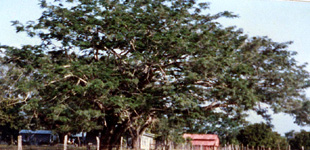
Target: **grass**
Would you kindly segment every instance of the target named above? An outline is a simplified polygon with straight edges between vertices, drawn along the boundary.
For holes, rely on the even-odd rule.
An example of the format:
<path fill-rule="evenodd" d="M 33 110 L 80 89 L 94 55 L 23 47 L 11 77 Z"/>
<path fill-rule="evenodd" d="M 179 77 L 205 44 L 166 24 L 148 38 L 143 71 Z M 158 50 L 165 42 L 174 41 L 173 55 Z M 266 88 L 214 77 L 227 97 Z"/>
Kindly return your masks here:
<path fill-rule="evenodd" d="M 23 145 L 23 150 L 63 150 L 63 145 L 61 144 L 53 146 L 45 145 L 39 146 L 27 145 Z M 0 149 L 3 150 L 16 150 L 19 148 L 15 145 L 0 145 Z M 76 147 L 69 145 L 67 148 L 67 150 L 87 150 L 87 147 L 86 146 L 80 147 Z M 95 150 L 96 149 L 95 147 L 91 147 L 91 150 Z"/>

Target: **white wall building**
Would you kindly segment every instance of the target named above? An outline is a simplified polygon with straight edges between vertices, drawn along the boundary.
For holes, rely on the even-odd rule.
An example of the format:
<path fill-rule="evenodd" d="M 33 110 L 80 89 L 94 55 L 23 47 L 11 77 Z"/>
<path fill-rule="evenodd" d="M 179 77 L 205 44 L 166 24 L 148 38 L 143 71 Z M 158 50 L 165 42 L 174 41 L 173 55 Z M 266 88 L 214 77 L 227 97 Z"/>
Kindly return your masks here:
<path fill-rule="evenodd" d="M 154 149 L 155 144 L 154 135 L 155 134 L 145 133 L 141 136 L 140 141 L 140 149 L 143 150 L 149 150 Z"/>

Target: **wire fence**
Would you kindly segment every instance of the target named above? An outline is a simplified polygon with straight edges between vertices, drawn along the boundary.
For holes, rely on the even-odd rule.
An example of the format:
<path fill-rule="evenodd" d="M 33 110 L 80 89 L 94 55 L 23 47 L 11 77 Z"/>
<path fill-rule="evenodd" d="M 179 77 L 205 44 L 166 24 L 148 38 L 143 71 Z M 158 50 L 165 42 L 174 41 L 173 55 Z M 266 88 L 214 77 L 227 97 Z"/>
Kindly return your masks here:
<path fill-rule="evenodd" d="M 280 146 L 279 144 L 278 147 L 274 148 L 262 146 L 255 146 L 257 147 L 252 146 L 236 145 L 226 145 L 221 147 L 220 147 L 216 150 L 292 150 L 290 145 L 283 146 L 283 145 Z M 300 150 L 305 150 L 303 146 L 302 147 Z"/>
<path fill-rule="evenodd" d="M 140 145 L 139 149 L 148 150 L 291 150 L 291 149 L 290 145 L 284 146 L 286 145 L 278 145 L 278 147 L 270 148 L 271 147 L 257 146 L 258 147 L 251 146 L 245 145 L 247 146 L 241 145 L 228 145 L 216 147 L 210 147 L 202 145 L 191 145 L 190 143 L 178 144 L 171 142 L 163 142 L 149 143 L 145 142 L 147 143 L 140 143 Z M 109 149 L 122 150 L 131 150 L 131 148 L 121 142 L 121 145 L 100 145 L 100 142 L 99 137 L 96 137 L 96 144 L 90 144 L 82 146 L 79 146 L 75 144 L 68 144 L 68 136 L 65 136 L 65 139 L 63 144 L 51 145 L 43 145 L 39 146 L 29 145 L 23 145 L 22 138 L 22 136 L 18 136 L 18 144 L 14 146 L 15 145 L 0 145 L 0 150 L 100 150 L 100 148 L 104 147 Z M 304 150 L 303 146 L 300 150 Z"/>
<path fill-rule="evenodd" d="M 289 145 L 284 149 L 282 148 L 270 148 L 262 146 L 254 147 L 250 146 L 234 145 L 229 145 L 217 147 L 192 146 L 187 144 L 180 144 L 178 145 L 170 145 L 166 146 L 160 145 L 154 146 L 156 145 L 151 146 L 149 150 L 292 150 Z M 55 145 L 42 145 L 38 146 L 30 145 L 24 145 L 22 146 L 22 150 L 64 150 L 64 145 L 62 144 L 59 144 Z M 97 150 L 97 146 L 95 145 L 80 146 L 72 145 L 67 145 L 67 150 Z M 18 150 L 18 146 L 16 145 L 0 145 L 0 150 Z M 113 150 L 132 150 L 130 147 L 117 145 L 112 147 Z M 299 149 L 302 150 L 306 150 L 303 148 Z"/>

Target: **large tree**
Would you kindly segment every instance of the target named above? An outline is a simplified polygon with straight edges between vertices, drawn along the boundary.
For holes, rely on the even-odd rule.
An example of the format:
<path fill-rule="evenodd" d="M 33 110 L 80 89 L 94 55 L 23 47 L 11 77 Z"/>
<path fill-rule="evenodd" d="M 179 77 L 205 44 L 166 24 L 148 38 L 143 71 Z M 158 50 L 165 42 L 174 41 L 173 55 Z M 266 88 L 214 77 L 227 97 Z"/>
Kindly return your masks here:
<path fill-rule="evenodd" d="M 117 145 L 123 133 L 128 130 L 134 141 L 133 147 L 137 147 L 139 136 L 159 118 L 182 118 L 186 120 L 192 118 L 198 120 L 206 115 L 220 113 L 226 118 L 237 119 L 242 119 L 246 110 L 253 109 L 264 116 L 265 110 L 259 106 L 267 104 L 275 111 L 288 111 L 297 103 L 303 100 L 303 89 L 306 88 L 305 83 L 309 78 L 309 73 L 305 70 L 303 65 L 298 65 L 293 57 L 295 53 L 287 50 L 287 43 L 277 43 L 266 37 L 257 37 L 249 38 L 239 30 L 233 27 L 224 28 L 215 20 L 220 17 L 235 17 L 230 12 L 222 12 L 214 15 L 206 14 L 208 4 L 182 0 L 80 0 L 52 1 L 40 0 L 40 6 L 45 10 L 37 21 L 31 21 L 24 24 L 17 21 L 13 22 L 18 32 L 25 32 L 31 37 L 37 37 L 43 42 L 39 45 L 26 45 L 19 48 L 7 46 L 2 46 L 6 54 L 5 59 L 5 64 L 13 64 L 22 69 L 29 82 L 23 82 L 18 86 L 31 87 L 28 91 L 22 91 L 32 95 L 23 97 L 19 104 L 24 108 L 22 112 L 36 125 L 55 130 L 63 133 L 85 131 L 93 131 L 100 132 L 102 147 L 111 148 L 106 145 Z"/>

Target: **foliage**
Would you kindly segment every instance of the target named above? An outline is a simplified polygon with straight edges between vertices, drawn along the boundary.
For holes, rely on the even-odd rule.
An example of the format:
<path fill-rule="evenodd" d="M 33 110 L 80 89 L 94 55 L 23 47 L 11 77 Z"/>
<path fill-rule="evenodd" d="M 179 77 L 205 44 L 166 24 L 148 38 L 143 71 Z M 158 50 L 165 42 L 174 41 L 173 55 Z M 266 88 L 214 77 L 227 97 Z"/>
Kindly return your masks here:
<path fill-rule="evenodd" d="M 16 68 L 12 65 L 4 65 L 0 67 L 0 109 L 0 140 L 6 142 L 10 144 L 13 144 L 14 140 L 17 139 L 18 131 L 27 124 L 24 120 L 24 115 L 22 112 L 22 103 L 20 103 L 24 100 L 20 97 L 24 97 L 28 94 L 24 92 L 24 87 L 19 86 L 18 87 L 19 83 L 26 81 L 25 76 L 23 76 L 23 72 L 21 68 Z M 4 59 L 0 58 L 0 62 L 4 61 L 2 60 Z"/>
<path fill-rule="evenodd" d="M 254 124 L 244 127 L 244 129 L 240 130 L 240 132 L 237 136 L 237 138 L 243 145 L 254 146 L 254 147 L 263 146 L 267 148 L 277 149 L 278 147 L 279 145 L 280 147 L 280 149 L 286 149 L 287 145 L 288 145 L 286 140 L 285 138 L 280 136 L 281 135 L 276 132 L 273 132 L 271 128 L 271 127 L 264 123 L 259 123 L 261 124 L 255 123 L 257 124 Z"/>
<path fill-rule="evenodd" d="M 31 37 L 36 37 L 42 40 L 41 45 L 25 45 L 20 48 L 1 46 L 5 54 L 4 64 L 13 65 L 22 69 L 24 75 L 27 80 L 18 83 L 18 87 L 24 87 L 20 95 L 23 100 L 18 103 L 21 107 L 26 119 L 30 119 L 38 127 L 43 127 L 64 133 L 96 130 L 101 132 L 102 145 L 113 145 L 118 144 L 123 133 L 128 130 L 134 141 L 149 127 L 161 119 L 175 119 L 177 124 L 190 120 L 197 122 L 212 116 L 222 115 L 223 120 L 227 120 L 230 125 L 243 119 L 246 110 L 254 109 L 260 115 L 266 116 L 266 111 L 260 107 L 261 102 L 268 105 L 275 111 L 289 111 L 303 99 L 303 91 L 309 78 L 309 73 L 304 69 L 305 65 L 298 65 L 294 58 L 295 53 L 286 50 L 288 43 L 277 43 L 266 37 L 256 37 L 250 38 L 234 27 L 224 28 L 214 20 L 221 17 L 235 17 L 230 12 L 223 12 L 213 15 L 201 13 L 209 6 L 205 3 L 197 3 L 193 1 L 164 0 L 154 1 L 128 0 L 124 1 L 114 0 L 71 0 L 50 2 L 41 0 L 39 5 L 45 10 L 37 22 L 31 21 L 24 24 L 17 21 L 12 22 L 18 32 L 25 32 Z M 185 131 L 197 128 L 185 126 L 174 125 L 170 127 L 179 127 Z M 28 97 L 22 93 L 30 93 Z"/>
<path fill-rule="evenodd" d="M 298 150 L 302 149 L 303 146 L 305 150 L 306 149 L 310 149 L 310 132 L 304 131 L 306 130 L 300 130 L 302 131 L 295 133 L 297 132 L 293 132 L 293 134 L 292 138 L 289 139 L 289 144 L 291 145 L 291 149 L 294 150 Z"/>
<path fill-rule="evenodd" d="M 307 101 L 304 101 L 298 105 L 294 106 L 297 107 L 291 111 L 291 112 L 295 118 L 295 123 L 297 123 L 299 125 L 304 126 L 309 125 L 310 121 L 310 115 L 309 117 L 310 111 L 310 102 L 309 100 L 305 100 Z"/>
<path fill-rule="evenodd" d="M 228 117 L 226 113 L 220 112 L 205 112 L 199 116 L 204 116 L 202 117 L 196 118 L 190 117 L 190 118 L 186 123 L 186 132 L 189 133 L 210 134 L 217 134 L 219 137 L 222 145 L 229 144 L 238 144 L 236 137 L 239 132 L 239 131 L 242 126 L 243 125 L 247 124 L 247 122 L 243 117 L 241 114 L 233 117 Z"/>
<path fill-rule="evenodd" d="M 231 118 L 227 117 L 225 113 L 214 112 L 206 111 L 201 111 L 200 114 L 197 111 L 195 116 L 186 116 L 182 118 L 172 115 L 163 117 L 158 119 L 153 126 L 150 127 L 152 133 L 155 133 L 157 141 L 161 141 L 168 144 L 168 141 L 172 141 L 175 143 L 181 143 L 185 142 L 183 138 L 184 132 L 188 133 L 201 134 L 217 134 L 219 137 L 222 145 L 229 144 L 238 144 L 236 137 L 239 132 L 239 130 L 243 124 L 247 124 L 246 120 L 239 118 Z"/>
<path fill-rule="evenodd" d="M 182 127 L 184 127 L 184 123 L 183 123 L 178 120 L 172 118 L 166 117 L 168 118 L 164 117 L 159 120 L 159 121 L 154 123 L 150 128 L 151 133 L 155 133 L 155 139 L 158 143 L 156 144 L 162 144 L 160 145 L 166 148 L 164 149 L 169 149 L 171 143 L 169 142 L 173 142 L 177 144 L 185 142 L 183 138 L 183 134 L 184 132 Z"/>

